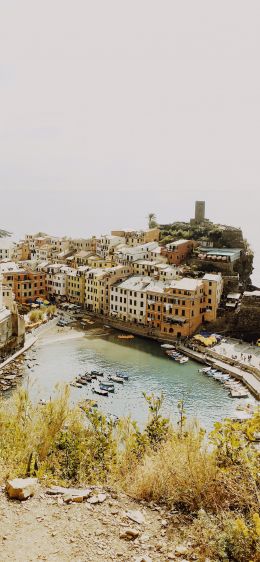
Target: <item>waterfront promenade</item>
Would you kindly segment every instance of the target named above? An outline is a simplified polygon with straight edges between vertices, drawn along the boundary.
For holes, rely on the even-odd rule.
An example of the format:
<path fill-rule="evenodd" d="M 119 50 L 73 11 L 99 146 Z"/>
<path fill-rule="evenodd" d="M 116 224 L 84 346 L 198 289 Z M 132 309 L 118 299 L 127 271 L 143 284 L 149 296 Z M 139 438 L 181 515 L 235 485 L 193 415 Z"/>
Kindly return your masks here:
<path fill-rule="evenodd" d="M 250 391 L 254 395 L 257 400 L 260 400 L 260 374 L 247 371 L 242 365 L 237 364 L 235 365 L 230 363 L 231 358 L 224 356 L 218 355 L 215 351 L 216 347 L 211 350 L 208 349 L 203 352 L 189 348 L 182 344 L 179 344 L 178 347 L 181 351 L 193 359 L 202 363 L 212 364 L 213 368 L 217 368 L 226 373 L 241 381 Z"/>

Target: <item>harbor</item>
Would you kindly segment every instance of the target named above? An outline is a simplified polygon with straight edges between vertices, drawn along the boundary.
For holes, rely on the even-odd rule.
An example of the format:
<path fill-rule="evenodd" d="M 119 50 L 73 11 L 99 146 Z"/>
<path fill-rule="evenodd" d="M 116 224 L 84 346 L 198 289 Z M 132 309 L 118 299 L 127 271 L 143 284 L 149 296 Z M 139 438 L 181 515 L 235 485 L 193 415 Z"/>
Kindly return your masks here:
<path fill-rule="evenodd" d="M 208 430 L 212 429 L 215 422 L 226 417 L 241 418 L 248 416 L 247 404 L 255 408 L 256 402 L 250 394 L 245 400 L 235 400 L 230 395 L 229 389 L 213 378 L 199 372 L 200 365 L 191 359 L 182 364 L 175 361 L 166 354 L 160 343 L 137 337 L 130 340 L 118 339 L 118 332 L 103 326 L 89 328 L 87 332 L 67 327 L 62 328 L 52 325 L 39 334 L 37 342 L 26 353 L 20 368 L 21 376 L 18 382 L 27 388 L 34 402 L 44 403 L 53 397 L 57 391 L 57 385 L 70 384 L 71 402 L 75 404 L 94 401 L 103 413 L 117 417 L 130 416 L 142 425 L 147 421 L 148 409 L 143 393 L 159 395 L 163 394 L 164 399 L 162 409 L 162 413 L 174 421 L 178 420 L 178 401 L 183 400 L 187 416 L 190 421 L 195 419 Z M 113 390 L 108 392 L 107 384 Z"/>

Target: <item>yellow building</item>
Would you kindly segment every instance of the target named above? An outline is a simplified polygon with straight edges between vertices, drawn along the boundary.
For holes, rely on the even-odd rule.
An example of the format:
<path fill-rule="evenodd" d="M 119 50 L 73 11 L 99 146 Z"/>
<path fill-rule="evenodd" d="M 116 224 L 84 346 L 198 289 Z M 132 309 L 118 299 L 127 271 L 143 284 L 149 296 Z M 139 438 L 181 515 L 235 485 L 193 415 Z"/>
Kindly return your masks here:
<path fill-rule="evenodd" d="M 129 267 L 120 265 L 110 268 L 101 268 L 93 269 L 86 273 L 85 296 L 85 306 L 88 310 L 105 315 L 109 314 L 110 302 L 110 290 L 112 285 L 118 281 L 121 280 L 129 275 L 130 271 Z"/>
<path fill-rule="evenodd" d="M 117 236 L 125 238 L 125 243 L 129 246 L 135 246 L 140 244 L 144 244 L 155 241 L 159 242 L 160 234 L 160 229 L 156 227 L 156 228 L 138 231 L 131 230 L 125 231 L 126 230 L 112 231 L 111 234 L 113 236 Z"/>
<path fill-rule="evenodd" d="M 76 269 L 71 268 L 67 271 L 66 280 L 66 296 L 68 301 L 72 303 L 79 304 L 83 306 L 85 298 L 85 281 L 86 269 L 83 267 Z"/>
<path fill-rule="evenodd" d="M 217 316 L 217 312 L 220 302 L 223 290 L 223 280 L 221 274 L 206 274 L 203 278 L 205 298 L 205 316 L 204 314 L 205 321 L 212 321 L 216 320 Z"/>

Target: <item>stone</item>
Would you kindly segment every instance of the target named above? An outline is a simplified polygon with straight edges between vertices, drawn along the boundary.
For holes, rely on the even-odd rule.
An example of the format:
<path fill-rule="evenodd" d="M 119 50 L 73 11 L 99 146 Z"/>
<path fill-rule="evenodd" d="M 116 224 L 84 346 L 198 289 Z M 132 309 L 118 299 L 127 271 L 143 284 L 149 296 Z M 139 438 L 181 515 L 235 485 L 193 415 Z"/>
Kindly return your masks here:
<path fill-rule="evenodd" d="M 174 553 L 173 552 L 169 552 L 167 555 L 168 560 L 176 560 L 176 557 Z"/>
<path fill-rule="evenodd" d="M 126 517 L 127 517 L 131 520 L 141 525 L 142 524 L 145 522 L 145 519 L 143 514 L 139 511 L 130 510 L 126 512 Z"/>
<path fill-rule="evenodd" d="M 188 548 L 184 545 L 180 545 L 175 548 L 175 554 L 178 556 L 180 556 L 188 554 Z"/>
<path fill-rule="evenodd" d="M 136 559 L 135 562 L 152 562 L 152 559 L 148 556 L 144 555 L 146 556 L 141 556 Z"/>
<path fill-rule="evenodd" d="M 76 496 L 70 495 L 63 496 L 63 501 L 66 503 L 72 503 L 70 502 L 79 503 L 83 503 L 84 497 L 83 495 L 74 495 Z"/>
<path fill-rule="evenodd" d="M 110 512 L 112 516 L 113 515 L 117 515 L 119 513 L 119 509 L 117 508 L 111 508 Z"/>
<path fill-rule="evenodd" d="M 119 535 L 120 539 L 131 540 L 135 540 L 139 535 L 139 531 L 135 529 L 126 527 Z"/>
<path fill-rule="evenodd" d="M 21 501 L 26 499 L 34 495 L 36 491 L 38 481 L 37 478 L 18 478 L 11 480 L 7 481 L 6 486 L 6 491 L 10 499 L 17 499 Z"/>
<path fill-rule="evenodd" d="M 82 502 L 85 498 L 86 499 L 90 496 L 91 492 L 91 489 L 87 488 L 88 489 L 72 488 L 67 488 L 56 486 L 52 486 L 48 489 L 47 489 L 46 493 L 50 495 L 60 495 L 68 497 L 70 497 L 68 496 L 82 498 Z M 76 500 L 71 500 L 74 501 Z"/>
<path fill-rule="evenodd" d="M 107 494 L 103 493 L 99 493 L 97 497 L 98 497 L 98 501 L 99 503 L 103 503 L 107 498 Z"/>
<path fill-rule="evenodd" d="M 90 504 L 98 504 L 99 502 L 98 496 L 93 496 L 89 498 L 88 497 L 87 502 Z"/>

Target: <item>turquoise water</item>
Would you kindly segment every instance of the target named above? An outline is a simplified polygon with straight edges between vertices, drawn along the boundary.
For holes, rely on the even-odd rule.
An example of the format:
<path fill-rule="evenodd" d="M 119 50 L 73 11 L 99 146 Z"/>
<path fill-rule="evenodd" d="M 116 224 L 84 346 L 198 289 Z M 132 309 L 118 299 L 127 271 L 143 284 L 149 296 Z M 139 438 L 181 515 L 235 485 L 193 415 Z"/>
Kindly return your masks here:
<path fill-rule="evenodd" d="M 133 340 L 127 341 L 118 340 L 117 336 L 111 333 L 100 335 L 93 331 L 84 336 L 64 341 L 49 337 L 42 337 L 33 349 L 27 352 L 24 368 L 24 373 L 30 377 L 30 391 L 34 399 L 49 399 L 55 392 L 55 384 L 62 382 L 70 382 L 78 375 L 93 369 L 102 371 L 107 374 L 123 371 L 129 374 L 129 380 L 122 385 L 115 384 L 115 395 L 111 394 L 107 397 L 100 397 L 92 392 L 92 387 L 98 384 L 98 380 L 85 386 L 80 389 L 71 387 L 71 401 L 76 402 L 85 398 L 94 398 L 102 411 L 120 416 L 130 415 L 142 424 L 147 418 L 148 409 L 142 392 L 164 394 L 163 413 L 174 420 L 177 416 L 177 406 L 178 400 L 183 399 L 185 404 L 186 412 L 189 418 L 196 418 L 208 429 L 212 428 L 215 421 L 230 415 L 238 415 L 236 408 L 238 402 L 230 398 L 226 389 L 217 382 L 198 372 L 200 365 L 190 360 L 187 364 L 179 365 L 165 355 L 159 344 L 137 337 Z M 27 385 L 28 376 L 23 381 Z M 31 365 L 30 370 L 27 365 Z"/>

